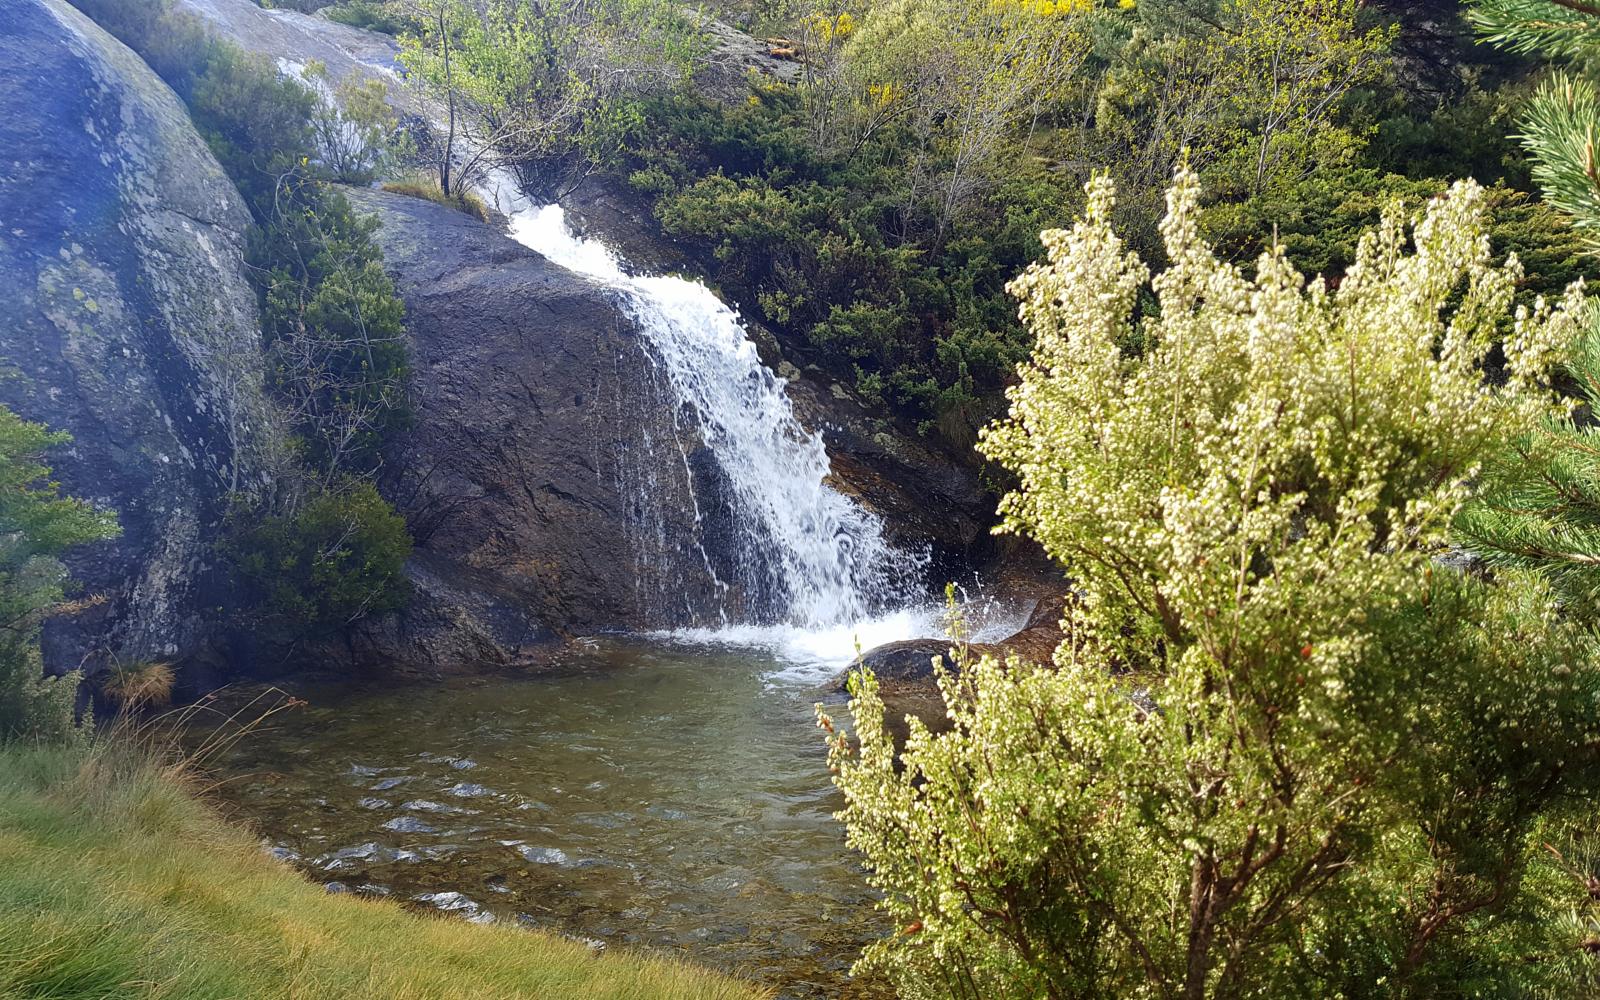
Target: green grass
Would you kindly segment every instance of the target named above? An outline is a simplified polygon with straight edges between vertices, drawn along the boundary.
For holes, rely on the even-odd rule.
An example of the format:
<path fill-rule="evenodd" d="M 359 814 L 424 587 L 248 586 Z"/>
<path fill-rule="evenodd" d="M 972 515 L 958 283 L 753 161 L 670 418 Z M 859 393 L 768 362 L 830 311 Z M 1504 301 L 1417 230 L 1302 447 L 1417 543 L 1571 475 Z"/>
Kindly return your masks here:
<path fill-rule="evenodd" d="M 766 995 L 754 986 L 671 960 L 620 951 L 596 956 L 586 947 L 547 934 L 413 914 L 387 903 L 329 894 L 263 853 L 255 837 L 224 822 L 192 794 L 190 778 L 112 740 L 94 749 L 0 748 L 0 998 L 70 1000 L 125 998 L 496 998 L 753 1000 Z"/>

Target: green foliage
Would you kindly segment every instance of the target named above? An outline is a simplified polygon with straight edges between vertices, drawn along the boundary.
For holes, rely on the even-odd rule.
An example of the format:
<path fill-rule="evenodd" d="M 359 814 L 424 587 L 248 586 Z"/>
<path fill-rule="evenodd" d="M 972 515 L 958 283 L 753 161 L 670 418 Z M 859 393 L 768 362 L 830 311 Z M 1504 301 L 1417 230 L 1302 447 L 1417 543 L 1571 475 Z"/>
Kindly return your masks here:
<path fill-rule="evenodd" d="M 80 500 L 61 497 L 41 456 L 46 450 L 68 444 L 69 436 L 20 419 L 10 409 L 0 406 L 0 744 L 17 739 L 55 740 L 65 738 L 74 731 L 74 710 L 79 674 L 45 679 L 38 647 L 42 619 L 63 601 L 67 573 L 57 557 L 73 546 L 112 537 L 117 533 L 116 519 Z"/>
<path fill-rule="evenodd" d="M 367 480 L 348 480 L 307 497 L 299 507 L 286 513 L 265 513 L 243 504 L 230 514 L 223 550 L 251 591 L 254 602 L 266 612 L 313 632 L 337 630 L 362 618 L 404 607 L 410 588 L 402 570 L 413 546 L 404 521 Z"/>
<path fill-rule="evenodd" d="M 754 103 L 729 108 L 681 99 L 652 105 L 649 117 L 656 126 L 629 143 L 632 186 L 651 195 L 663 228 L 712 269 L 722 290 L 756 318 L 786 334 L 786 343 L 871 396 L 913 414 L 931 430 L 939 420 L 953 441 L 966 446 L 979 423 L 995 414 L 1000 388 L 1027 347 L 1004 287 L 1007 278 L 1038 253 L 1037 233 L 1073 198 L 1069 179 L 1037 169 L 1019 171 L 976 200 L 981 209 L 955 219 L 936 254 L 903 234 L 905 221 L 894 159 L 900 140 L 885 132 L 872 148 L 876 156 L 842 160 L 814 155 L 804 144 L 792 93 L 769 89 Z"/>
<path fill-rule="evenodd" d="M 1279 250 L 1264 254 L 1248 279 L 1200 240 L 1198 180 L 1181 171 L 1162 228 L 1169 266 L 1152 280 L 1157 302 L 1139 304 L 1149 272 L 1113 232 L 1110 182 L 1091 183 L 1087 216 L 1072 230 L 1045 233 L 1048 257 L 1012 284 L 1037 343 L 1004 420 L 985 430 L 980 448 L 1018 478 L 1001 505 L 1007 530 L 1030 534 L 1062 565 L 1077 590 L 1053 669 L 987 659 L 939 680 L 953 728 L 937 735 L 917 722 L 898 761 L 873 678 L 854 678 L 860 753 L 842 733 L 830 740 L 851 845 L 864 853 L 900 932 L 870 947 L 863 966 L 888 972 L 905 997 L 1237 997 L 1572 995 L 1561 952 L 1576 945 L 1538 912 L 1549 886 L 1524 881 L 1545 825 L 1600 791 L 1600 664 L 1591 632 L 1553 615 L 1553 594 L 1536 575 L 1471 578 L 1434 562 L 1479 465 L 1550 404 L 1540 385 L 1556 353 L 1589 317 L 1581 295 L 1517 321 L 1504 347 L 1506 384 L 1487 389 L 1483 374 L 1514 298 L 1518 267 L 1490 263 L 1481 188 L 1458 183 L 1409 227 L 1396 211 L 1363 237 L 1339 287 L 1302 280 Z"/>
<path fill-rule="evenodd" d="M 414 157 L 414 146 L 388 101 L 388 88 L 382 81 L 355 77 L 335 82 L 324 63 L 313 60 L 303 69 L 302 78 L 318 90 L 319 98 L 310 118 L 317 146 L 319 162 L 337 182 L 360 186 L 369 185 L 378 177 L 392 174 L 400 164 Z"/>
<path fill-rule="evenodd" d="M 317 186 L 283 203 L 278 214 L 259 232 L 250 247 L 250 259 L 257 263 L 263 308 L 263 327 L 275 389 L 299 432 L 308 462 L 326 474 L 371 471 L 379 463 L 379 448 L 388 435 L 409 425 L 412 416 L 404 394 L 409 364 L 404 335 L 404 306 L 383 266 L 381 253 L 371 238 L 377 221 L 357 216 L 342 193 Z"/>
<path fill-rule="evenodd" d="M 386 435 L 409 424 L 410 412 L 403 393 L 408 364 L 404 335 L 404 307 L 382 265 L 381 253 L 372 238 L 377 223 L 357 216 L 344 196 L 327 185 L 325 171 L 341 169 L 363 176 L 375 171 L 386 155 L 376 136 L 392 120 L 378 91 L 351 83 L 339 89 L 356 102 L 330 119 L 315 91 L 281 74 L 270 64 L 223 45 L 213 51 L 204 72 L 197 76 L 190 105 L 214 151 L 251 205 L 258 223 L 246 256 L 261 297 L 264 334 L 276 390 L 304 444 L 307 461 L 325 474 L 368 471 L 377 465 L 377 449 Z M 329 136 L 348 127 L 367 134 L 333 155 Z"/>
<path fill-rule="evenodd" d="M 1569 0 L 1474 0 L 1472 18 L 1479 31 L 1492 43 L 1516 52 L 1553 57 L 1581 58 L 1593 55 L 1600 43 L 1600 20 L 1588 4 Z"/>
<path fill-rule="evenodd" d="M 1309 4 L 1292 0 L 1223 0 L 1219 3 L 1157 2 L 1138 3 L 1124 42 L 1109 55 L 1106 81 L 1100 93 L 1095 129 L 1123 152 L 1119 173 L 1143 192 L 1161 184 L 1182 156 L 1217 190 L 1238 198 L 1263 192 L 1317 171 L 1351 166 L 1366 142 L 1365 130 L 1342 114 L 1344 101 L 1354 89 L 1377 78 L 1394 35 L 1389 27 L 1363 25 L 1359 0 Z"/>
<path fill-rule="evenodd" d="M 404 309 L 373 238 L 377 221 L 359 217 L 330 180 L 363 180 L 387 167 L 397 147 L 387 134 L 396 123 L 381 85 L 330 82 L 323 67 L 311 65 L 305 82 L 281 75 L 273 63 L 213 39 L 163 1 L 130 9 L 111 0 L 81 0 L 138 52 L 161 54 L 157 68 L 187 102 L 192 118 L 256 219 L 245 260 L 259 295 L 271 386 L 301 444 L 303 482 L 281 482 L 277 508 L 254 511 L 255 530 L 245 531 L 236 517 L 231 553 L 260 601 L 287 615 L 294 607 L 291 591 L 298 586 L 317 628 L 348 621 L 365 610 L 390 610 L 405 594 L 397 565 L 410 550 L 403 523 L 372 486 L 349 481 L 375 472 L 385 437 L 409 425 L 411 415 L 404 391 L 410 365 L 404 337 Z M 326 550 L 296 551 L 280 533 L 307 516 Z M 354 548 L 340 548 L 332 528 L 341 524 L 358 533 Z M 330 110 L 308 83 L 325 89 L 344 102 L 342 110 Z M 289 575 L 275 583 L 266 575 L 276 566 Z M 184 40 L 182 50 L 166 47 L 169 37 Z"/>
<path fill-rule="evenodd" d="M 314 177 L 312 162 L 318 154 L 312 122 L 318 108 L 318 98 L 307 86 L 280 74 L 269 60 L 246 53 L 234 46 L 212 45 L 186 96 L 192 117 L 217 159 L 253 210 L 258 222 L 269 223 L 287 188 L 307 186 Z"/>
<path fill-rule="evenodd" d="M 401 38 L 401 57 L 410 78 L 448 106 L 448 134 L 440 152 L 440 185 L 450 196 L 469 188 L 478 170 L 492 159 L 512 164 L 530 182 L 582 173 L 617 156 L 623 136 L 639 123 L 642 99 L 669 90 L 691 73 L 704 46 L 693 13 L 677 5 L 650 0 L 492 0 L 479 6 L 459 0 L 423 0 L 417 6 L 417 29 Z M 449 161 L 458 132 L 471 150 L 458 170 Z"/>
<path fill-rule="evenodd" d="M 322 9 L 321 15 L 330 20 L 357 27 L 397 36 L 407 32 L 414 33 L 422 29 L 417 16 L 395 0 L 344 0 Z"/>
<path fill-rule="evenodd" d="M 1409 211 L 1442 194 L 1448 185 L 1443 181 L 1386 175 L 1364 168 L 1317 175 L 1244 202 L 1223 201 L 1208 206 L 1201 219 L 1202 232 L 1224 258 L 1246 266 L 1267 249 L 1274 233 L 1291 262 L 1302 272 L 1337 279 L 1353 264 L 1360 234 L 1378 223 L 1384 210 L 1397 201 Z M 1496 257 L 1516 253 L 1524 272 L 1518 283 L 1520 297 L 1530 303 L 1538 294 L 1554 299 L 1588 270 L 1586 243 L 1561 212 L 1524 192 L 1498 186 L 1486 189 L 1487 231 Z"/>
<path fill-rule="evenodd" d="M 1600 428 L 1565 414 L 1549 418 L 1523 436 L 1487 467 L 1481 492 L 1462 512 L 1455 525 L 1461 542 L 1497 570 L 1522 570 L 1540 573 L 1548 582 L 1567 614 L 1600 627 Z M 1600 403 L 1600 326 L 1592 325 L 1574 345 L 1566 369 L 1591 415 Z"/>
<path fill-rule="evenodd" d="M 1540 86 L 1523 115 L 1521 141 L 1533 160 L 1533 176 L 1549 201 L 1572 216 L 1575 224 L 1586 233 L 1600 225 L 1600 174 L 1596 167 L 1595 134 L 1600 124 L 1600 93 L 1595 89 L 1594 58 L 1600 55 L 1600 7 L 1568 0 L 1475 0 L 1471 16 L 1482 34 L 1490 41 L 1511 51 L 1574 61 L 1576 73 L 1559 72 Z"/>
<path fill-rule="evenodd" d="M 1533 177 L 1547 200 L 1573 217 L 1574 224 L 1589 234 L 1592 245 L 1600 246 L 1600 235 L 1591 231 L 1600 226 L 1600 182 L 1597 178 L 1595 131 L 1600 121 L 1600 94 L 1590 79 L 1557 74 L 1540 88 L 1528 105 L 1522 139 L 1534 162 Z"/>
<path fill-rule="evenodd" d="M 257 224 L 246 257 L 261 298 L 264 336 L 276 391 L 303 443 L 307 461 L 325 476 L 374 469 L 384 436 L 409 424 L 411 414 L 403 392 L 409 365 L 404 337 L 404 307 L 382 265 L 381 253 L 372 238 L 377 223 L 357 216 L 344 196 L 326 184 L 329 179 L 362 180 L 387 164 L 394 148 L 382 135 L 395 124 L 380 85 L 346 84 L 329 90 L 347 104 L 333 113 L 309 86 L 279 74 L 272 64 L 223 44 L 203 49 L 204 68 L 194 74 L 188 105 L 217 157 L 253 209 Z M 312 65 L 309 78 L 327 85 L 325 69 Z"/>

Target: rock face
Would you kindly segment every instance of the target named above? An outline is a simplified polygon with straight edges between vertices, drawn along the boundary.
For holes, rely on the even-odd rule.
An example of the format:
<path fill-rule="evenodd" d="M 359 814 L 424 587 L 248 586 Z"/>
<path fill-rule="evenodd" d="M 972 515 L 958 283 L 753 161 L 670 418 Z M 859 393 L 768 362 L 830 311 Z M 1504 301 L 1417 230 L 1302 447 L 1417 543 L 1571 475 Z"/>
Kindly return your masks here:
<path fill-rule="evenodd" d="M 706 18 L 701 25 L 709 44 L 704 66 L 697 74 L 694 81 L 700 91 L 717 100 L 732 103 L 743 101 L 749 93 L 751 73 L 789 84 L 797 83 L 803 76 L 802 64 L 793 59 L 779 56 L 784 47 L 756 38 L 715 18 Z"/>
<path fill-rule="evenodd" d="M 274 412 L 264 397 L 255 296 L 243 274 L 242 247 L 250 216 L 194 129 L 180 101 L 137 57 L 61 0 L 7 0 L 0 40 L 0 312 L 0 359 L 13 376 L 0 380 L 0 400 L 25 417 L 71 433 L 75 442 L 50 458 L 65 489 L 118 512 L 124 535 L 73 557 L 73 573 L 101 602 L 83 615 L 50 623 L 45 654 L 52 669 L 191 655 L 212 633 L 206 542 L 231 493 L 252 493 L 269 486 L 282 451 Z"/>
<path fill-rule="evenodd" d="M 969 579 L 973 567 L 993 560 L 997 553 L 987 534 L 996 501 L 981 488 L 973 469 L 869 411 L 819 370 L 785 364 L 785 350 L 771 334 L 755 327 L 749 330 L 765 364 L 786 377 L 797 416 L 808 429 L 821 431 L 833 464 L 832 485 L 883 517 L 892 542 L 907 549 L 931 549 L 935 580 Z M 282 62 L 323 61 L 335 77 L 363 77 L 388 82 L 390 101 L 408 117 L 426 112 L 410 89 L 395 85 L 396 47 L 389 37 L 283 9 L 266 10 L 249 0 L 176 0 L 177 5 L 201 18 L 220 35 L 248 50 Z M 617 180 L 595 174 L 562 200 L 579 231 L 620 248 L 632 267 L 655 273 L 694 272 L 701 269 L 662 233 L 645 199 Z M 789 84 L 801 77 L 801 64 L 771 56 L 771 46 L 713 18 L 702 21 L 711 48 L 695 86 L 713 99 L 744 101 L 750 71 Z M 740 574 L 722 572 L 724 580 Z M 697 472 L 713 473 L 705 464 Z"/>
<path fill-rule="evenodd" d="M 709 592 L 709 575 L 684 556 L 700 547 L 688 469 L 708 464 L 691 443 L 681 446 L 675 405 L 642 341 L 607 289 L 551 263 L 474 219 L 428 201 L 375 191 L 350 191 L 353 203 L 382 220 L 376 237 L 408 309 L 415 425 L 392 445 L 385 491 L 407 517 L 416 538 L 419 556 L 437 585 L 470 591 L 572 633 L 682 623 L 716 606 L 720 596 Z"/>

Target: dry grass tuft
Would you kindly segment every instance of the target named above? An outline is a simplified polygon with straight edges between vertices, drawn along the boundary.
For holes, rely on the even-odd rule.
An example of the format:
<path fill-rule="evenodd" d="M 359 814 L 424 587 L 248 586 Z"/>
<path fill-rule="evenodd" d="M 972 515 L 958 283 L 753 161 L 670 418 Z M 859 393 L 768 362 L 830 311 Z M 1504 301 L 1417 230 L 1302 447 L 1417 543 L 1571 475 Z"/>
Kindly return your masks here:
<path fill-rule="evenodd" d="M 115 667 L 101 683 L 102 692 L 125 713 L 132 713 L 147 708 L 164 708 L 170 705 L 176 677 L 173 665 L 167 662 L 151 661 Z"/>
<path fill-rule="evenodd" d="M 491 222 L 491 215 L 485 202 L 475 194 L 468 192 L 453 196 L 445 194 L 436 180 L 426 176 L 418 176 L 408 179 L 383 183 L 382 190 L 389 192 L 427 200 L 452 208 L 486 223 Z"/>

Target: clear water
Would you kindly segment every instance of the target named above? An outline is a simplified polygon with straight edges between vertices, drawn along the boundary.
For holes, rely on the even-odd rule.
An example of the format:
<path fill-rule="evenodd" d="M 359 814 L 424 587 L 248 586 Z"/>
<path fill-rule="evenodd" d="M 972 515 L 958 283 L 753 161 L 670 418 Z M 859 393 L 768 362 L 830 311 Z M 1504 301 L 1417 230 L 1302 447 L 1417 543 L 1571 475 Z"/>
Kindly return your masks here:
<path fill-rule="evenodd" d="M 747 647 L 682 645 L 645 639 L 608 639 L 577 644 L 549 675 L 407 686 L 296 686 L 309 705 L 274 718 L 214 761 L 223 803 L 315 880 L 473 919 L 521 923 L 622 946 L 658 949 L 773 984 L 784 997 L 884 996 L 881 984 L 852 983 L 846 970 L 863 943 L 883 931 L 861 869 L 845 848 L 812 705 L 823 696 L 816 684 L 794 678 L 797 665 Z"/>

